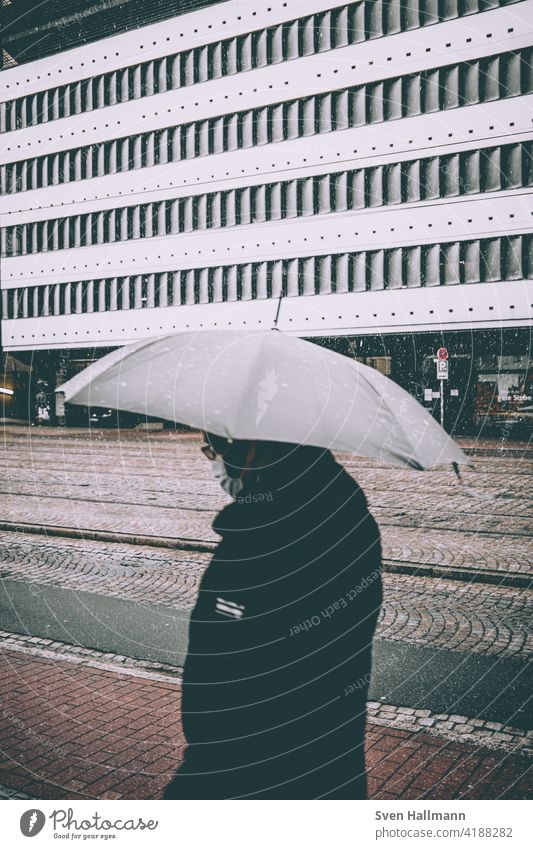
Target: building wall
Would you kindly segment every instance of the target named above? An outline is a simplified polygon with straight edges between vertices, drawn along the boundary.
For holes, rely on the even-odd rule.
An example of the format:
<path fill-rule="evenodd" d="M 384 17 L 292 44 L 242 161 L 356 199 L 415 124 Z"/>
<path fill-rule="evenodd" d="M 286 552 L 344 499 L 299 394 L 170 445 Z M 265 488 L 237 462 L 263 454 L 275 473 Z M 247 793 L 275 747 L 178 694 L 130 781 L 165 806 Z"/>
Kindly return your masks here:
<path fill-rule="evenodd" d="M 492 0 L 370 0 L 336 6 L 329 0 L 238 2 L 231 1 L 4 71 L 0 76 L 2 221 L 1 230 L 2 341 L 7 350 L 91 348 L 118 344 L 175 329 L 207 327 L 271 327 L 283 294 L 278 327 L 307 337 L 530 326 L 533 303 L 532 185 L 533 181 L 533 1 L 499 2 Z"/>
<path fill-rule="evenodd" d="M 173 17 L 177 14 L 215 4 L 222 0 L 89 0 L 38 0 L 3 0 L 0 4 L 4 68 L 22 64 L 72 48 L 80 44 L 86 44 L 114 34 L 129 31 L 138 27 Z"/>

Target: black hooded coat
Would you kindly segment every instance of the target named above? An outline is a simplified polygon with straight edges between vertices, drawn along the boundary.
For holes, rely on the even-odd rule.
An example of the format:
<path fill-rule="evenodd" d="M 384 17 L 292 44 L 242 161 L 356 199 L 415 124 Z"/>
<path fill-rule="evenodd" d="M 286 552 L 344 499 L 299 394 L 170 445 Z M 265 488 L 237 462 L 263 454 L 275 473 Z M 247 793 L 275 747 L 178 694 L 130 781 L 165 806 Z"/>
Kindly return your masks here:
<path fill-rule="evenodd" d="M 222 539 L 202 580 L 197 602 L 191 616 L 188 651 L 184 672 L 182 710 L 184 731 L 188 744 L 185 759 L 165 793 L 165 798 L 224 799 L 236 798 L 269 799 L 366 798 L 363 745 L 366 700 L 371 666 L 371 645 L 381 601 L 381 550 L 379 533 L 360 488 L 327 451 L 300 447 L 281 463 L 272 464 L 247 483 L 235 501 L 221 511 L 212 525 Z"/>

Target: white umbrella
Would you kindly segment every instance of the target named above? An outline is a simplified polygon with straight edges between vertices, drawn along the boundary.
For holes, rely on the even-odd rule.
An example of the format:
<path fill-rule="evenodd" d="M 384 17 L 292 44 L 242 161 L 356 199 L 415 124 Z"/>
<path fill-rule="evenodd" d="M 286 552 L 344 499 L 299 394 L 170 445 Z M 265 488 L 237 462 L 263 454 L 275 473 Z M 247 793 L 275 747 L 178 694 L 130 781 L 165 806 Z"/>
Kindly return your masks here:
<path fill-rule="evenodd" d="M 112 408 L 163 418 L 233 439 L 254 439 L 302 444 L 350 452 L 420 469 L 446 463 L 466 464 L 470 462 L 460 449 L 426 410 L 404 390 L 374 369 L 317 345 L 277 331 L 244 331 L 208 330 L 197 332 L 181 332 L 125 346 L 102 358 L 59 388 L 69 403 Z"/>

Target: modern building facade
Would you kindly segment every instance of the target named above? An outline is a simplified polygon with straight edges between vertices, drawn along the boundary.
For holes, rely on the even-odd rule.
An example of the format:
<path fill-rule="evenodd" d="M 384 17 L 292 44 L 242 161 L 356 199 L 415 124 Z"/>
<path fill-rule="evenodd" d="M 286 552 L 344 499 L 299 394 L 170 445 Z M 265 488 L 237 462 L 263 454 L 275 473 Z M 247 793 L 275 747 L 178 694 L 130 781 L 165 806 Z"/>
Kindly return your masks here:
<path fill-rule="evenodd" d="M 427 390 L 436 389 L 434 351 L 443 344 L 450 351 L 449 427 L 469 428 L 485 421 L 527 428 L 532 400 L 531 318 L 533 309 L 533 0 L 366 0 L 340 5 L 327 0 L 229 0 L 7 69 L 0 74 L 2 344 L 6 353 L 45 370 L 50 383 L 95 355 L 136 339 L 180 329 L 272 327 L 318 340 L 373 363 L 431 404 Z"/>

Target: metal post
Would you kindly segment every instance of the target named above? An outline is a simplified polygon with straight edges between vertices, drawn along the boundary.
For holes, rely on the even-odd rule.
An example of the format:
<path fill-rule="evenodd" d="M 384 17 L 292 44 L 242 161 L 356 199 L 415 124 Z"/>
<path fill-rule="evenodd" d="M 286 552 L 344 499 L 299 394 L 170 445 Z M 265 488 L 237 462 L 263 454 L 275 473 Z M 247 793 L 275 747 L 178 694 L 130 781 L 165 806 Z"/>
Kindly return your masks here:
<path fill-rule="evenodd" d="M 448 356 L 448 352 L 446 348 L 442 347 L 437 351 L 437 356 L 434 360 L 436 365 L 437 377 L 440 383 L 440 424 L 444 429 L 444 381 L 448 379 L 449 375 Z"/>

